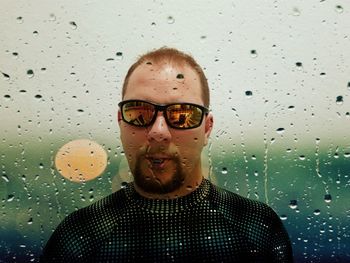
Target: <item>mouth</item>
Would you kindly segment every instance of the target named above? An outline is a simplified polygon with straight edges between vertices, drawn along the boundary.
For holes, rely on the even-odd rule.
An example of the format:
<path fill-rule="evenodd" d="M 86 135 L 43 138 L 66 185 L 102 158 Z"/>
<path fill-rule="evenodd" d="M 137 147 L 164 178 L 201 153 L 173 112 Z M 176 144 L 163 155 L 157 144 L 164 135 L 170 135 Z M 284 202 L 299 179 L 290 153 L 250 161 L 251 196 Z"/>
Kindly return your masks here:
<path fill-rule="evenodd" d="M 169 157 L 159 157 L 156 156 L 152 157 L 146 157 L 149 163 L 149 166 L 153 169 L 164 169 L 167 163 L 170 159 Z"/>

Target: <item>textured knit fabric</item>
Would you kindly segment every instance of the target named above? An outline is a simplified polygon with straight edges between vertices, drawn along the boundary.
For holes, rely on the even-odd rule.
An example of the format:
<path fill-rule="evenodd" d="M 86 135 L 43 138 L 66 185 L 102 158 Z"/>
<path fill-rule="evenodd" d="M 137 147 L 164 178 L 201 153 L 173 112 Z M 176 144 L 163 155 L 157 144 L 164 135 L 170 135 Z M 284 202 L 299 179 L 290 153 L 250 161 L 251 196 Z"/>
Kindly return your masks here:
<path fill-rule="evenodd" d="M 175 199 L 162 200 L 148 199 L 141 196 L 135 191 L 132 182 L 126 187 L 87 207 L 72 213 L 59 225 L 49 240 L 43 251 L 42 262 L 194 262 L 292 262 L 292 250 L 288 236 L 279 218 L 272 209 L 265 204 L 242 197 L 213 185 L 208 180 L 204 179 L 199 187 L 189 195 Z"/>

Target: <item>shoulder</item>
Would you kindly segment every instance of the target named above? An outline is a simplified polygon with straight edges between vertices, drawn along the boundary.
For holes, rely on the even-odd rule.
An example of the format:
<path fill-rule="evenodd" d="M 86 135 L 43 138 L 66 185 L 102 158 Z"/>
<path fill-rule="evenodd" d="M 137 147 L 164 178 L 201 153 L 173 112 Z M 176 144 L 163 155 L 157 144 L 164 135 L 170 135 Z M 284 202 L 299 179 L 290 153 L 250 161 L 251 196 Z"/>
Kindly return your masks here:
<path fill-rule="evenodd" d="M 127 205 L 125 194 L 123 190 L 120 190 L 86 207 L 73 212 L 66 217 L 58 226 L 48 241 L 43 251 L 42 262 L 61 262 L 65 260 L 71 260 L 73 261 L 87 257 L 93 251 L 100 241 L 104 239 L 106 235 L 110 234 L 113 228 L 117 225 L 118 219 L 124 212 Z"/>
<path fill-rule="evenodd" d="M 237 219 L 248 220 L 248 218 L 250 222 L 257 222 L 261 223 L 263 221 L 267 222 L 272 220 L 275 221 L 280 221 L 280 219 L 272 208 L 266 204 L 260 201 L 250 199 L 217 186 L 212 184 L 211 191 L 211 201 L 213 205 L 217 207 L 220 211 L 228 217 L 233 219 Z"/>

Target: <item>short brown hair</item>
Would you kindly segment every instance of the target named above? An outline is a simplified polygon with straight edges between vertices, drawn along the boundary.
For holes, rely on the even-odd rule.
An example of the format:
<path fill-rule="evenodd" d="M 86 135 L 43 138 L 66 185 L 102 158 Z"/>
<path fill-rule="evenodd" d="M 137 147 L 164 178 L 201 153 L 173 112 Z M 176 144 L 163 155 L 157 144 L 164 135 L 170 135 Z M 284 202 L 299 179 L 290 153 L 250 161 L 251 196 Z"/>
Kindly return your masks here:
<path fill-rule="evenodd" d="M 137 67 L 143 63 L 158 63 L 164 61 L 174 64 L 181 65 L 186 64 L 188 65 L 197 72 L 200 82 L 202 89 L 202 97 L 205 107 L 209 107 L 210 102 L 210 98 L 208 82 L 202 69 L 192 56 L 174 48 L 165 47 L 161 47 L 161 48 L 148 52 L 140 56 L 136 62 L 130 67 L 125 77 L 123 86 L 122 91 L 122 97 L 124 97 L 128 83 L 129 79 L 131 75 Z"/>

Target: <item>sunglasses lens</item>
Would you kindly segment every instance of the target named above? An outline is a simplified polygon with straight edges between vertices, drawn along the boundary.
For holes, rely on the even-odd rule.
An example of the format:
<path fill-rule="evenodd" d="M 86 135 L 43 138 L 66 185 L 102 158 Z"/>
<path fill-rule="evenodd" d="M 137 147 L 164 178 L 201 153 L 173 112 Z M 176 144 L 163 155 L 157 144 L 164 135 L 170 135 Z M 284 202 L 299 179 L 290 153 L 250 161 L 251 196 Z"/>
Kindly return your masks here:
<path fill-rule="evenodd" d="M 145 126 L 151 123 L 155 113 L 155 109 L 153 105 L 146 102 L 136 101 L 132 101 L 125 103 L 122 107 L 122 113 L 124 120 L 125 121 L 130 124 L 137 126 Z"/>
<path fill-rule="evenodd" d="M 171 126 L 175 128 L 186 129 L 190 128 L 194 128 L 200 125 L 201 121 L 202 121 L 203 113 L 202 109 L 199 108 L 194 105 L 186 104 L 178 104 L 176 105 L 172 105 L 167 108 L 167 118 Z"/>

